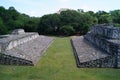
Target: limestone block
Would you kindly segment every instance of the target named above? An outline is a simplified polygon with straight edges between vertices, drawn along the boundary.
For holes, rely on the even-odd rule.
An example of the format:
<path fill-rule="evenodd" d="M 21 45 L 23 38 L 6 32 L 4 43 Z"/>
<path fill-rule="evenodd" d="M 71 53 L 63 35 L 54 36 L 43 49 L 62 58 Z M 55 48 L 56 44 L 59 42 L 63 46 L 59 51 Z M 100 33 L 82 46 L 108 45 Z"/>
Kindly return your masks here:
<path fill-rule="evenodd" d="M 20 39 L 10 40 L 12 41 L 8 42 L 8 45 L 7 45 L 5 50 L 9 50 L 12 49 L 12 48 L 25 43 L 38 37 L 40 36 L 37 34 L 32 34 L 32 35 L 19 38 Z"/>
<path fill-rule="evenodd" d="M 118 36 L 119 32 L 117 29 L 113 29 L 113 33 L 112 38 L 119 38 L 119 34 Z"/>
<path fill-rule="evenodd" d="M 20 34 L 24 34 L 25 33 L 24 29 L 15 29 L 17 30 L 13 30 L 11 34 L 16 35 Z"/>
<path fill-rule="evenodd" d="M 119 38 L 120 36 L 120 28 L 118 27 L 104 26 L 100 26 L 96 25 L 98 26 L 93 26 L 91 29 L 91 33 L 102 36 L 106 38 L 113 39 Z"/>

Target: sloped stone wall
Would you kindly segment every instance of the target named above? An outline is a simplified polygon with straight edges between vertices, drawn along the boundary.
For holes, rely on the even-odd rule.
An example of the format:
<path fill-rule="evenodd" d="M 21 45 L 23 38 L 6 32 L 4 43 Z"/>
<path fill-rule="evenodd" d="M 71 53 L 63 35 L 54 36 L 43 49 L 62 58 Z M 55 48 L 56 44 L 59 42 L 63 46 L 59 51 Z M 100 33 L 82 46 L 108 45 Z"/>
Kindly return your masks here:
<path fill-rule="evenodd" d="M 77 67 L 84 68 L 84 67 L 97 68 L 112 68 L 116 67 L 115 62 L 116 64 L 116 56 L 114 55 L 115 56 L 107 54 L 106 53 L 106 52 L 102 50 L 100 50 L 97 46 L 93 45 L 89 42 L 87 42 L 89 41 L 83 38 L 82 37 L 81 35 L 80 37 L 74 38 L 72 38 L 71 42 L 72 44 L 75 56 L 77 65 Z"/>
<path fill-rule="evenodd" d="M 119 45 L 117 52 L 118 50 L 118 52 L 117 56 L 118 54 L 117 58 L 117 62 L 116 60 L 117 64 L 117 65 L 120 69 L 120 47 Z"/>
<path fill-rule="evenodd" d="M 0 64 L 9 65 L 31 65 L 29 66 L 35 65 L 31 62 L 33 61 L 30 61 L 16 57 L 8 55 L 7 55 L 0 53 Z"/>
<path fill-rule="evenodd" d="M 114 62 L 115 60 L 114 67 L 120 67 L 120 39 L 119 41 L 120 35 L 120 28 L 117 28 L 109 26 L 108 27 L 106 26 L 93 26 L 90 32 L 85 35 L 84 38 L 101 49 L 105 51 L 112 56 L 113 56 Z"/>
<path fill-rule="evenodd" d="M 20 39 L 9 42 L 9 43 L 6 48 L 6 50 L 8 50 L 12 49 L 12 48 L 25 43 L 38 37 L 39 36 L 36 32 L 36 34 L 32 34 L 31 36 L 24 37 Z"/>
<path fill-rule="evenodd" d="M 29 34 L 26 36 L 24 36 L 20 38 L 8 41 L 8 42 L 1 44 L 1 52 L 3 52 L 7 50 L 9 50 L 17 46 L 25 43 L 38 37 L 39 37 L 38 33 L 32 33 L 34 34 Z"/>
<path fill-rule="evenodd" d="M 24 32 L 24 30 L 22 29 L 16 29 L 18 30 L 14 30 L 11 34 L 5 35 L 0 35 L 0 64 L 15 65 L 34 65 L 38 62 L 40 58 L 47 49 L 51 43 L 52 43 L 54 39 L 53 37 L 44 36 L 37 34 L 39 33 L 33 32 Z"/>
<path fill-rule="evenodd" d="M 120 68 L 120 28 L 118 27 L 114 27 L 110 25 L 96 25 L 91 28 L 91 32 L 90 30 L 84 37 L 83 39 L 82 36 L 77 37 L 73 37 L 71 41 L 72 43 L 75 55 L 78 68 L 79 67 L 96 67 L 113 68 Z M 104 57 L 103 55 L 104 53 Z M 83 46 L 80 46 L 81 45 Z"/>
<path fill-rule="evenodd" d="M 90 61 L 78 64 L 80 65 L 78 66 L 85 68 L 83 67 L 88 67 L 95 68 L 93 67 L 102 68 L 114 68 L 115 66 L 114 67 L 115 61 L 115 57 L 111 56 L 107 56 L 109 57 L 102 58 L 95 60 Z"/>
<path fill-rule="evenodd" d="M 91 33 L 102 36 L 103 37 L 110 39 L 116 39 L 120 38 L 120 28 L 118 27 L 109 26 L 99 25 L 95 25 L 97 26 L 93 26 L 91 30 Z"/>
<path fill-rule="evenodd" d="M 83 37 L 88 40 L 90 42 L 102 49 L 111 55 L 116 55 L 117 53 L 117 49 L 118 51 L 119 46 L 113 43 L 106 39 L 101 37 L 102 36 L 97 36 L 91 33 L 89 33 Z"/>
<path fill-rule="evenodd" d="M 2 53 L 0 53 L 0 64 L 15 65 L 36 65 L 37 63 L 40 59 L 49 46 L 51 45 L 54 40 L 54 38 L 52 37 L 44 36 L 40 35 L 38 38 L 34 39 L 23 44 L 15 47 L 9 50 L 7 50 Z"/>
<path fill-rule="evenodd" d="M 0 46 L 0 53 L 1 51 L 1 44 Z"/>

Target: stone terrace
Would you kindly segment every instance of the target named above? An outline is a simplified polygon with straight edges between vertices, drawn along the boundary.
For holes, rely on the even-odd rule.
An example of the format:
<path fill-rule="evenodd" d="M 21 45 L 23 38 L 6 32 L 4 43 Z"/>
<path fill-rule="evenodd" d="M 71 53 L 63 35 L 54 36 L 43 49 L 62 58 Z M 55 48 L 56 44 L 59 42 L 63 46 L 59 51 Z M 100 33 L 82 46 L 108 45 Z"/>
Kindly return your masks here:
<path fill-rule="evenodd" d="M 89 32 L 85 35 L 84 34 L 84 38 L 82 37 L 72 38 L 72 42 L 73 46 L 77 61 L 78 67 L 109 67 L 120 68 L 120 28 L 118 27 L 114 27 L 110 25 L 97 25 L 93 26 Z"/>
<path fill-rule="evenodd" d="M 73 37 L 72 39 L 72 43 L 74 50 L 75 55 L 78 68 L 79 67 L 112 67 L 110 66 L 111 64 L 112 63 L 107 63 L 107 61 L 111 61 L 110 57 L 111 56 L 107 54 L 103 51 L 102 51 L 97 47 L 93 45 L 86 40 L 85 40 L 83 36 L 78 36 L 80 37 Z M 108 58 L 108 60 L 104 61 L 104 58 Z M 102 62 L 106 62 L 105 63 L 101 65 Z"/>
<path fill-rule="evenodd" d="M 1 37 L 3 37 L 0 40 L 0 64 L 8 64 L 13 65 L 11 64 L 20 65 L 34 65 L 38 62 L 40 58 L 47 49 L 51 43 L 52 43 L 54 39 L 53 37 L 49 37 L 40 35 L 37 34 L 39 33 L 25 33 L 24 30 L 20 29 L 18 30 L 14 30 L 12 33 L 12 34 L 0 36 Z"/>
<path fill-rule="evenodd" d="M 102 51 L 98 48 L 97 48 L 91 44 L 86 40 L 84 40 L 83 36 L 79 36 L 81 37 L 77 37 L 72 39 L 73 43 L 75 46 L 74 46 L 76 50 L 76 52 L 79 54 L 77 54 L 79 59 L 81 63 L 92 60 L 97 60 L 95 59 L 103 58 L 109 56 L 108 54 L 104 54 L 106 53 Z"/>
<path fill-rule="evenodd" d="M 16 57 L 18 57 L 22 59 L 29 60 L 27 61 L 32 61 L 32 63 L 30 63 L 35 65 L 43 54 L 47 49 L 52 42 L 53 40 L 54 39 L 50 37 L 40 36 L 39 37 L 33 40 L 29 41 L 28 42 L 13 48 L 10 50 L 5 51 L 5 53 L 3 54 L 10 55 Z"/>

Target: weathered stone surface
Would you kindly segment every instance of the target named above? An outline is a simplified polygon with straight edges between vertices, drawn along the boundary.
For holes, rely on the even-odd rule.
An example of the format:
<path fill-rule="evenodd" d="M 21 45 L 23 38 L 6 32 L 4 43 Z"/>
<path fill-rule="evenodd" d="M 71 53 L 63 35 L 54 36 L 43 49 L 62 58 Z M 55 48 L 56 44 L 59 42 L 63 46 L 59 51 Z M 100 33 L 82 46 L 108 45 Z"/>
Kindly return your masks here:
<path fill-rule="evenodd" d="M 105 57 L 100 57 L 100 55 L 97 56 L 99 56 L 98 59 L 95 55 L 93 59 L 97 58 L 95 59 L 97 60 L 93 60 L 89 58 L 91 53 L 90 51 L 95 52 L 91 50 L 86 49 L 88 48 L 86 47 L 85 46 L 85 50 L 82 52 L 80 51 L 79 51 L 81 47 L 78 48 L 78 52 L 77 49 L 77 47 L 75 47 L 79 44 L 76 43 L 75 45 L 75 41 L 76 40 L 72 39 L 73 45 L 76 51 L 76 54 L 79 56 L 78 54 L 83 53 L 84 51 L 85 58 L 83 56 L 84 61 L 85 59 L 86 58 L 89 60 L 82 63 L 81 60 L 80 61 L 79 59 L 80 63 L 78 63 L 84 67 L 86 67 L 86 65 L 89 67 L 113 67 L 120 68 L 120 39 L 119 41 L 120 37 L 120 28 L 118 28 L 111 26 L 99 25 L 95 25 L 97 26 L 93 26 L 90 32 L 89 32 L 84 36 L 84 40 L 82 41 L 79 39 L 78 41 L 84 42 L 85 45 L 86 40 L 90 43 L 97 47 L 102 51 L 105 51 L 101 53 L 106 54 L 110 55 L 109 56 Z M 86 55 L 86 53 L 90 54 L 88 55 Z M 97 52 L 99 52 L 98 49 Z M 82 43 L 81 45 L 83 45 Z"/>
<path fill-rule="evenodd" d="M 72 42 L 74 49 L 75 54 L 77 61 L 78 68 L 79 67 L 114 67 L 114 59 L 112 59 L 111 55 L 107 54 L 105 54 L 107 53 L 101 50 L 97 47 L 93 45 L 83 38 L 83 36 L 78 37 L 72 38 Z"/>
<path fill-rule="evenodd" d="M 2 52 L 6 50 L 8 50 L 12 49 L 12 48 L 25 43 L 38 37 L 39 36 L 38 33 L 27 33 L 23 34 L 15 35 L 10 35 L 7 37 L 0 39 L 0 43 L 2 50 Z"/>
<path fill-rule="evenodd" d="M 91 33 L 102 36 L 103 37 L 110 39 L 119 39 L 120 37 L 120 28 L 118 27 L 114 27 L 111 25 L 112 26 L 100 25 L 96 25 L 92 27 Z"/>
<path fill-rule="evenodd" d="M 91 44 L 87 42 L 89 41 L 84 40 L 83 36 L 79 36 L 81 37 L 77 37 L 72 39 L 73 43 L 75 46 L 74 46 L 76 50 L 76 52 L 79 54 L 77 54 L 80 60 L 80 62 L 84 62 L 92 60 L 97 60 L 95 59 L 103 58 L 108 56 L 110 55 L 106 54 L 97 48 L 96 48 Z"/>
<path fill-rule="evenodd" d="M 13 30 L 11 34 L 17 35 L 20 34 L 25 34 L 25 33 L 24 29 L 15 29 L 17 30 Z"/>
<path fill-rule="evenodd" d="M 25 33 L 23 34 L 12 34 L 6 37 L 1 38 L 0 41 L 0 50 L 1 50 L 0 54 L 1 52 L 0 57 L 0 63 L 3 64 L 10 64 L 25 65 L 35 65 L 38 61 L 39 59 L 43 54 L 52 42 L 53 42 L 54 38 L 53 37 L 41 36 L 43 35 L 39 36 L 38 33 Z"/>
<path fill-rule="evenodd" d="M 115 61 L 114 67 L 118 67 L 119 69 L 120 63 L 120 57 L 119 53 L 120 55 L 119 49 L 120 51 L 120 39 L 119 41 L 120 36 L 119 38 L 120 32 L 119 34 L 120 31 L 119 30 L 120 28 L 117 28 L 118 32 L 117 30 L 118 33 L 115 34 L 118 35 L 116 38 L 114 37 L 115 33 L 112 34 L 113 37 L 109 38 L 111 37 L 108 38 L 106 34 L 106 37 L 105 37 L 100 34 L 97 33 L 100 31 L 98 30 L 99 31 L 94 33 L 95 32 L 92 32 L 93 30 L 94 31 L 94 28 L 92 28 L 92 29 L 91 32 L 87 33 L 84 37 L 86 38 L 84 39 L 86 39 L 90 42 L 98 47 L 103 50 L 107 52 L 106 53 L 110 54 L 111 55 L 116 58 Z M 109 28 L 112 30 L 113 29 L 114 31 L 113 27 L 109 27 L 105 26 L 106 29 Z M 98 29 L 100 28 L 98 27 L 99 26 L 95 26 L 97 30 L 97 27 L 99 28 Z M 101 27 L 100 25 L 101 30 L 102 28 L 103 27 L 104 29 L 104 26 L 103 26 Z M 110 34 L 109 32 L 108 34 Z"/>
<path fill-rule="evenodd" d="M 19 58 L 27 60 L 32 61 L 33 64 L 36 64 L 41 56 L 43 55 L 44 51 L 46 51 L 46 50 L 51 43 L 52 43 L 53 39 L 53 38 L 43 36 L 39 36 L 39 37 L 33 40 L 29 41 L 28 42 L 13 48 L 10 50 L 5 51 L 4 54 L 8 55 L 6 54 L 8 54 L 12 56 L 19 57 Z"/>
<path fill-rule="evenodd" d="M 1 44 L 0 46 L 0 53 L 1 51 Z"/>

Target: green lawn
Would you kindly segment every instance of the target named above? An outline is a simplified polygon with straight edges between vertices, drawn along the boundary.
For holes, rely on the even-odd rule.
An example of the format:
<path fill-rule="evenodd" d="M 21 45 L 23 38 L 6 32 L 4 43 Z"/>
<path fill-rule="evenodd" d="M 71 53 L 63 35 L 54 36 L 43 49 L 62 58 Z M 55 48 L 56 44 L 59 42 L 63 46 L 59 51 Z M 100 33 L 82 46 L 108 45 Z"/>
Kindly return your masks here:
<path fill-rule="evenodd" d="M 105 69 L 97 68 L 78 68 L 77 69 L 72 47 L 70 42 L 70 38 L 66 37 L 64 38 L 56 38 L 54 42 L 49 48 L 37 64 L 36 66 L 10 66 L 0 65 L 0 80 L 120 80 L 120 69 L 116 69 L 104 68 Z"/>

